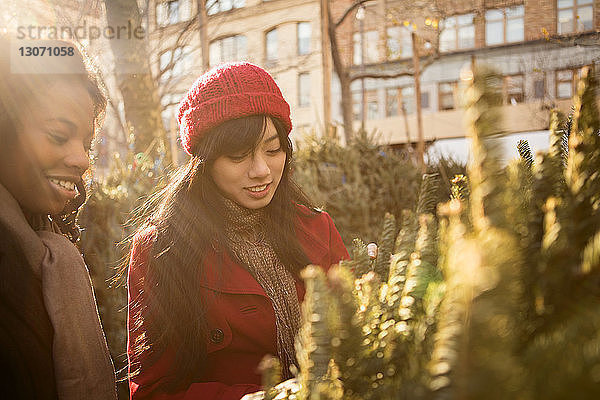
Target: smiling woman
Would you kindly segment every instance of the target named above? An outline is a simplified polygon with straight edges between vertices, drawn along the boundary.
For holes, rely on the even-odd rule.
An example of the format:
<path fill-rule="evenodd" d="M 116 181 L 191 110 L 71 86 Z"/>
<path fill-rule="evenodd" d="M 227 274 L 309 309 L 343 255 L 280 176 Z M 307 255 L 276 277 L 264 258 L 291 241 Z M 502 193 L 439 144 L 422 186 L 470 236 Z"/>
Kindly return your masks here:
<path fill-rule="evenodd" d="M 273 78 L 258 66 L 247 63 L 222 64 L 200 77 L 181 102 L 178 115 L 182 146 L 191 157 L 188 163 L 173 175 L 165 189 L 156 195 L 142 226 L 133 240 L 128 277 L 129 300 L 128 343 L 131 399 L 161 399 L 234 400 L 260 389 L 259 363 L 266 354 L 276 354 L 281 361 L 283 377 L 290 378 L 295 361 L 294 339 L 300 324 L 300 307 L 305 291 L 298 272 L 310 263 L 328 267 L 349 256 L 329 214 L 315 209 L 293 181 L 291 175 L 292 147 L 288 135 L 291 130 L 290 110 Z"/>
<path fill-rule="evenodd" d="M 0 37 L 0 238 L 0 364 L 4 368 L 0 378 L 0 391 L 4 397 L 14 399 L 78 399 L 83 398 L 110 399 L 116 397 L 114 371 L 100 323 L 88 272 L 79 251 L 74 244 L 79 236 L 79 228 L 75 222 L 78 210 L 86 200 L 82 176 L 89 167 L 89 151 L 99 117 L 105 108 L 105 99 L 96 79 L 87 72 L 82 55 L 78 52 L 65 59 L 56 58 L 51 62 L 67 64 L 63 74 L 44 73 L 49 67 L 44 60 L 34 57 L 10 59 L 9 37 Z M 43 41 L 43 46 L 66 46 L 74 48 L 73 44 L 57 41 Z M 39 73 L 13 73 L 21 68 Z"/>
<path fill-rule="evenodd" d="M 0 150 L 0 179 L 6 189 L 10 191 L 26 213 L 34 214 L 59 215 L 78 193 L 76 187 L 82 180 L 82 176 L 89 166 L 89 150 L 94 129 L 94 107 L 92 99 L 83 85 L 63 80 L 49 84 L 40 96 L 23 105 L 17 134 L 7 140 Z"/>
<path fill-rule="evenodd" d="M 260 142 L 251 148 L 245 149 L 245 153 L 220 156 L 214 162 L 211 174 L 214 183 L 224 196 L 232 200 L 241 206 L 250 209 L 259 209 L 267 206 L 271 201 L 282 177 L 286 159 L 286 154 L 282 148 L 278 134 L 271 118 L 266 117 L 260 122 L 264 125 Z"/>

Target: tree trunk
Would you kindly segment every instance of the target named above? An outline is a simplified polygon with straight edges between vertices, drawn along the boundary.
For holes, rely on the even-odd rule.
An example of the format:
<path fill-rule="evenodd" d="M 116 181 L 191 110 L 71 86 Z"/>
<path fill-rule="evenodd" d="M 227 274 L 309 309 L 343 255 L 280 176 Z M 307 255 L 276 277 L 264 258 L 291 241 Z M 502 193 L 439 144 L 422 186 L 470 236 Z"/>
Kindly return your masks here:
<path fill-rule="evenodd" d="M 324 135 L 328 137 L 332 137 L 334 132 L 331 122 L 331 57 L 329 33 L 329 0 L 320 0 L 321 10 L 321 44 L 322 50 L 323 90 L 323 113 Z"/>
<path fill-rule="evenodd" d="M 425 148 L 424 135 L 423 133 L 421 109 L 422 108 L 421 101 L 420 76 L 420 69 L 419 50 L 416 33 L 413 31 L 411 34 L 413 53 L 414 77 L 415 93 L 417 120 L 417 129 L 418 135 L 417 148 L 418 162 L 422 173 L 426 174 L 426 167 L 424 159 Z"/>
<path fill-rule="evenodd" d="M 163 154 L 169 159 L 169 149 L 166 145 L 166 131 L 163 125 L 161 114 L 162 108 L 160 103 L 158 89 L 152 76 L 149 59 L 149 53 L 146 40 L 148 34 L 141 26 L 141 16 L 136 0 L 105 0 L 107 25 L 115 30 L 122 29 L 120 39 L 114 38 L 109 40 L 114 55 L 115 65 L 115 77 L 123 98 L 126 123 L 134 137 L 134 146 L 136 153 L 144 152 L 150 155 Z"/>
<path fill-rule="evenodd" d="M 351 82 L 349 75 L 344 71 L 340 74 L 338 74 L 341 90 L 341 100 L 343 119 L 344 132 L 346 143 L 350 141 L 354 134 L 353 125 L 352 99 L 351 86 L 350 88 Z"/>
<path fill-rule="evenodd" d="M 332 20 L 332 19 L 329 7 L 327 9 L 328 18 L 329 36 L 331 53 L 335 71 L 339 79 L 341 90 L 341 97 L 344 134 L 346 142 L 347 144 L 353 136 L 352 96 L 350 86 L 351 82 L 349 74 L 342 62 L 337 41 L 336 32 L 337 25 Z"/>
<path fill-rule="evenodd" d="M 209 40 L 208 35 L 208 18 L 206 6 L 206 0 L 198 0 L 198 18 L 200 39 L 202 58 L 202 71 L 203 73 L 209 70 L 210 66 Z"/>

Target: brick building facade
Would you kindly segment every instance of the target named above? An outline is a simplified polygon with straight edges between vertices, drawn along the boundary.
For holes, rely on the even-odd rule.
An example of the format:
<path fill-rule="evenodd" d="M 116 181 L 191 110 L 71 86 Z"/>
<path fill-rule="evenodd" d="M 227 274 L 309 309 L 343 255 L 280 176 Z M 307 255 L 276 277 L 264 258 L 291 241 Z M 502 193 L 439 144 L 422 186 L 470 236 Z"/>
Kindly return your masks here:
<path fill-rule="evenodd" d="M 353 76 L 368 73 L 372 75 L 411 71 L 413 50 L 410 38 L 411 30 L 417 33 L 418 52 L 425 64 L 421 74 L 423 125 L 425 140 L 432 141 L 465 136 L 460 89 L 460 73 L 474 62 L 492 64 L 504 75 L 503 90 L 506 108 L 505 127 L 507 132 L 543 131 L 548 125 L 548 109 L 557 106 L 567 110 L 579 68 L 596 62 L 600 54 L 598 31 L 600 24 L 600 0 L 478 0 L 474 1 L 444 0 L 437 2 L 438 8 L 433 8 L 431 1 L 373 0 L 364 4 L 363 19 L 357 19 L 357 6 L 336 30 L 342 60 Z M 208 38 L 211 64 L 234 59 L 243 59 L 262 65 L 275 76 L 292 108 L 293 138 L 300 140 L 305 132 L 313 129 L 322 133 L 324 118 L 324 76 L 331 75 L 331 115 L 341 137 L 340 87 L 333 72 L 324 65 L 322 53 L 320 0 L 208 0 Z M 190 0 L 151 0 L 148 16 L 155 48 L 155 66 L 157 73 L 172 66 L 168 61 L 174 48 L 179 47 L 175 68 L 162 79 L 164 90 L 165 120 L 169 119 L 174 105 L 183 92 L 202 71 L 202 58 L 199 33 L 194 17 L 197 3 Z M 363 119 L 367 131 L 377 130 L 381 143 L 398 143 L 415 142 L 417 135 L 414 80 L 411 75 L 386 79 L 355 79 L 351 85 L 356 128 Z M 350 0 L 329 1 L 333 22 L 337 21 L 354 2 Z M 173 42 L 184 29 L 189 31 L 182 47 Z M 440 56 L 432 63 L 427 65 L 427 56 L 437 51 Z"/>
<path fill-rule="evenodd" d="M 437 9 L 432 8 L 431 2 L 396 0 L 379 0 L 366 3 L 362 21 L 357 16 L 357 11 L 345 21 L 338 35 L 344 61 L 354 76 L 366 73 L 385 75 L 404 70 L 411 72 L 413 51 L 410 40 L 411 30 L 416 32 L 419 45 L 418 51 L 424 61 L 427 55 L 439 49 L 439 58 L 421 72 L 423 127 L 425 139 L 429 141 L 465 136 L 461 109 L 460 72 L 474 62 L 491 64 L 504 75 L 505 129 L 510 133 L 547 130 L 549 108 L 558 107 L 568 111 L 579 68 L 596 62 L 600 56 L 600 0 L 557 0 L 519 1 L 512 0 L 440 1 Z M 364 107 L 362 79 L 355 80 L 352 85 L 354 116 L 358 127 L 365 111 L 365 128 L 369 131 L 377 130 L 383 143 L 415 142 L 417 135 L 417 125 L 415 109 L 414 79 L 411 75 L 390 79 L 364 79 Z M 351 1 L 335 2 L 334 19 L 338 18 Z M 339 104 L 332 104 L 334 121 L 342 121 Z M 339 88 L 334 85 L 332 99 L 339 99 Z M 365 42 L 365 54 L 361 55 L 361 37 Z"/>
<path fill-rule="evenodd" d="M 278 83 L 291 107 L 294 127 L 291 138 L 296 138 L 322 121 L 323 98 L 322 79 L 324 74 L 321 55 L 321 37 L 320 8 L 317 0 L 240 0 L 218 1 L 208 0 L 207 5 L 207 37 L 210 67 L 225 61 L 243 60 L 255 63 L 267 69 Z M 163 91 L 164 120 L 169 125 L 178 101 L 202 71 L 201 37 L 198 19 L 197 2 L 189 0 L 173 0 L 169 1 L 151 1 L 148 16 L 154 52 L 154 67 Z"/>

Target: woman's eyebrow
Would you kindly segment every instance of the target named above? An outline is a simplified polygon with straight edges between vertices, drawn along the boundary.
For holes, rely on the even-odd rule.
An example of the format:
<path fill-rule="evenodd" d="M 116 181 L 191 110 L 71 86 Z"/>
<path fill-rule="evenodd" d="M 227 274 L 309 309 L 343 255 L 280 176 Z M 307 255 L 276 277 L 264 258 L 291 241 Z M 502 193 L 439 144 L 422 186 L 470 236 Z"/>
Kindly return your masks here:
<path fill-rule="evenodd" d="M 58 122 L 68 126 L 69 129 L 76 132 L 77 126 L 75 123 L 68 119 L 59 117 L 60 118 L 51 118 L 46 120 L 45 122 Z"/>
<path fill-rule="evenodd" d="M 264 141 L 266 142 L 270 142 L 276 139 L 278 139 L 278 134 L 275 134 L 269 138 Z"/>

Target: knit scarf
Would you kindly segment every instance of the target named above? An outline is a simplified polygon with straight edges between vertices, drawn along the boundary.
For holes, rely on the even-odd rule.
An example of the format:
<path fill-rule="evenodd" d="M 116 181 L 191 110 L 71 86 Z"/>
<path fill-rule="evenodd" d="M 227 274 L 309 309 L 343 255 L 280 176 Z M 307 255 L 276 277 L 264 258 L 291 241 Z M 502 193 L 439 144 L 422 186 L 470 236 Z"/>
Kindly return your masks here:
<path fill-rule="evenodd" d="M 290 366 L 296 363 L 294 340 L 300 324 L 300 307 L 293 276 L 280 261 L 272 246 L 267 239 L 266 234 L 264 209 L 254 210 L 245 208 L 228 199 L 224 199 L 227 211 L 225 232 L 229 247 L 233 254 L 252 275 L 256 279 L 272 302 L 276 319 L 277 345 L 278 356 L 280 360 L 283 378 L 288 379 L 292 377 Z"/>

